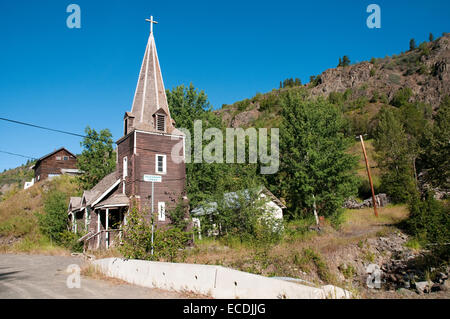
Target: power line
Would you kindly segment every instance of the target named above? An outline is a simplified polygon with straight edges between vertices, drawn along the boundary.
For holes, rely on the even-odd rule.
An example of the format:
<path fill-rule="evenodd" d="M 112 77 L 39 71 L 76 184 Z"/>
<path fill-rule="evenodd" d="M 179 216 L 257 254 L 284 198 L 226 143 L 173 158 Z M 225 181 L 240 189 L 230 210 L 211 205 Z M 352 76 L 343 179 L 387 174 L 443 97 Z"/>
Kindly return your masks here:
<path fill-rule="evenodd" d="M 3 153 L 16 156 L 22 157 L 34 160 L 37 160 L 37 158 L 33 157 L 20 154 L 4 151 L 0 150 L 0 153 Z"/>
<path fill-rule="evenodd" d="M 50 128 L 37 125 L 23 122 L 5 118 L 1 117 L 0 116 L 0 120 L 1 120 L 22 125 L 33 127 L 50 131 L 61 133 L 74 136 L 81 137 L 85 138 L 87 136 L 79 134 L 61 130 L 55 129 Z"/>

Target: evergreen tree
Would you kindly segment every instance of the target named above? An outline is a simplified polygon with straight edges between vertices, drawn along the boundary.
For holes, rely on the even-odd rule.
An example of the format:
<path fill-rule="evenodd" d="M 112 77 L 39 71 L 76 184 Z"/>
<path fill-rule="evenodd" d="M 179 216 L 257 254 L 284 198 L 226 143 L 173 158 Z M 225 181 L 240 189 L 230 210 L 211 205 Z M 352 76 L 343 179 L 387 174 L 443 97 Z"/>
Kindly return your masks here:
<path fill-rule="evenodd" d="M 424 155 L 426 157 L 429 170 L 429 181 L 433 186 L 445 189 L 450 189 L 450 123 L 450 97 L 446 96 L 443 100 L 438 111 L 435 116 L 433 127 L 430 134 L 428 134 L 425 145 L 427 146 Z"/>
<path fill-rule="evenodd" d="M 339 58 L 339 62 L 338 67 L 345 67 L 350 65 L 350 60 L 348 56 L 345 55 L 341 58 Z"/>
<path fill-rule="evenodd" d="M 385 108 L 381 108 L 379 115 L 379 123 L 375 133 L 375 141 L 374 145 L 378 155 L 377 161 L 381 170 L 381 188 L 392 198 L 394 202 L 407 202 L 411 195 L 415 193 L 415 188 L 413 168 L 413 161 L 415 158 L 415 152 L 409 148 L 408 137 L 396 111 Z"/>
<path fill-rule="evenodd" d="M 430 33 L 429 36 L 429 40 L 430 42 L 434 41 L 434 37 L 432 33 Z"/>
<path fill-rule="evenodd" d="M 414 39 L 411 39 L 410 42 L 409 47 L 410 45 L 410 51 L 414 50 L 416 47 L 416 43 Z"/>
<path fill-rule="evenodd" d="M 350 60 L 348 56 L 344 55 L 342 61 L 342 66 L 344 66 L 345 67 L 350 65 Z"/>
<path fill-rule="evenodd" d="M 115 170 L 116 164 L 115 151 L 114 153 L 112 135 L 109 129 L 103 129 L 99 133 L 87 126 L 85 130 L 86 136 L 80 144 L 84 149 L 81 154 L 77 158 L 77 167 L 84 173 L 77 177 L 77 181 L 81 188 L 86 190 L 91 188 L 97 184 L 101 179 Z"/>

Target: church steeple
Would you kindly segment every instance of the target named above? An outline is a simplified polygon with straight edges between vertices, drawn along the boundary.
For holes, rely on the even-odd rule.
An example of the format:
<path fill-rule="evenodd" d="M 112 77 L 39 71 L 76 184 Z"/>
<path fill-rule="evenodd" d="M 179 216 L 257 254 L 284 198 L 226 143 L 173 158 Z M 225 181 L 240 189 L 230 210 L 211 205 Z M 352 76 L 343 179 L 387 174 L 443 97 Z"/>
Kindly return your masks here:
<path fill-rule="evenodd" d="M 127 112 L 125 115 L 125 135 L 133 128 L 149 131 L 153 131 L 171 133 L 174 128 L 169 109 L 163 80 L 156 48 L 153 30 L 153 24 L 158 23 L 151 18 L 146 20 L 150 22 L 151 28 L 149 37 L 140 71 L 132 106 L 131 114 Z"/>

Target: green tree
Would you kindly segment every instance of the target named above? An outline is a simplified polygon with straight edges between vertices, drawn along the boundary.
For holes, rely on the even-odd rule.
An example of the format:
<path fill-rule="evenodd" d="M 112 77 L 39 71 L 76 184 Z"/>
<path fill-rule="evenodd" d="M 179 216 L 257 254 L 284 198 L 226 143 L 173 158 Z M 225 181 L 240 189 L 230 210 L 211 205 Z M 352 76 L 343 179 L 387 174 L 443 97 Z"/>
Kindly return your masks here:
<path fill-rule="evenodd" d="M 115 151 L 114 153 L 112 135 L 108 129 L 103 129 L 99 133 L 87 126 L 85 130 L 86 136 L 80 144 L 84 149 L 81 154 L 77 159 L 77 167 L 84 173 L 77 177 L 77 181 L 81 188 L 85 189 L 89 189 L 96 185 L 101 179 L 115 170 L 116 164 Z"/>
<path fill-rule="evenodd" d="M 339 62 L 338 67 L 345 67 L 350 65 L 350 60 L 348 56 L 344 55 L 341 60 L 341 58 L 339 58 Z"/>
<path fill-rule="evenodd" d="M 410 47 L 410 51 L 414 50 L 416 47 L 416 43 L 414 39 L 412 38 L 410 41 L 409 45 Z"/>
<path fill-rule="evenodd" d="M 434 118 L 434 123 L 430 133 L 427 135 L 425 145 L 426 145 L 424 155 L 426 162 L 426 168 L 430 169 L 428 179 L 433 186 L 445 189 L 450 189 L 450 123 L 450 96 L 446 96 L 441 103 L 440 107 Z"/>
<path fill-rule="evenodd" d="M 193 161 L 194 155 L 194 148 L 191 144 L 191 161 L 186 164 L 186 187 L 191 206 L 194 207 L 202 202 L 210 200 L 212 196 L 226 192 L 242 189 L 253 183 L 253 180 L 257 178 L 256 171 L 258 167 L 257 164 L 240 164 L 224 163 L 196 163 Z M 178 86 L 166 92 L 172 117 L 175 121 L 178 128 L 183 128 L 189 132 L 193 142 L 194 137 L 194 121 L 199 120 L 202 124 L 203 133 L 207 128 L 217 128 L 223 132 L 223 136 L 225 136 L 225 127 L 219 117 L 212 112 L 211 107 L 206 94 L 202 91 L 197 90 L 191 83 L 189 87 L 182 86 Z M 210 141 L 203 141 L 203 146 L 207 145 Z"/>
<path fill-rule="evenodd" d="M 450 248 L 448 244 L 450 240 L 450 215 L 449 204 L 435 199 L 432 192 L 428 192 L 422 200 L 417 196 L 413 196 L 409 204 L 410 215 L 406 223 L 406 229 L 408 233 L 418 239 L 423 244 L 432 243 L 430 247 L 433 255 L 448 264 L 450 256 Z"/>
<path fill-rule="evenodd" d="M 374 145 L 378 155 L 377 161 L 381 170 L 381 188 L 392 198 L 394 202 L 407 202 L 411 195 L 415 193 L 415 186 L 413 174 L 413 161 L 416 157 L 415 150 L 409 149 L 408 137 L 402 124 L 399 118 L 398 111 L 386 108 L 382 108 L 378 116 L 379 120 L 378 126 L 375 132 L 375 141 Z"/>
<path fill-rule="evenodd" d="M 434 41 L 434 37 L 432 33 L 430 32 L 429 36 L 429 40 L 430 42 Z"/>
<path fill-rule="evenodd" d="M 339 109 L 323 99 L 311 100 L 306 100 L 297 93 L 291 92 L 283 98 L 283 121 L 281 127 L 280 145 L 281 161 L 280 170 L 276 177 L 277 189 L 279 196 L 286 199 L 288 210 L 288 214 L 292 217 L 306 216 L 311 215 L 315 203 L 319 214 L 326 216 L 332 216 L 338 213 L 345 199 L 356 193 L 357 184 L 353 171 L 356 164 L 356 158 L 346 153 L 347 148 L 351 142 L 343 133 L 346 123 Z"/>

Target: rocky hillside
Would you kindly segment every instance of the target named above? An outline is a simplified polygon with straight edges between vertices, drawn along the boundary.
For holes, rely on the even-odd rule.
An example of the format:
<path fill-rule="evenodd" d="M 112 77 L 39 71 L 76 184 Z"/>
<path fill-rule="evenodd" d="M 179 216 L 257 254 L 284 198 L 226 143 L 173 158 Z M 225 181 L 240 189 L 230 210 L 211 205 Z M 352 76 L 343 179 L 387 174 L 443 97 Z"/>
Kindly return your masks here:
<path fill-rule="evenodd" d="M 319 84 L 311 90 L 312 95 L 328 94 L 332 92 L 343 92 L 348 89 L 358 89 L 366 85 L 365 94 L 371 97 L 376 90 L 381 95 L 385 95 L 390 102 L 394 96 L 395 92 L 404 87 L 412 89 L 414 99 L 431 105 L 437 109 L 443 97 L 450 94 L 450 74 L 446 64 L 450 61 L 450 33 L 432 42 L 424 42 L 417 49 L 382 59 L 373 59 L 369 62 L 364 62 L 347 67 L 341 67 L 327 70 L 320 75 Z"/>
<path fill-rule="evenodd" d="M 330 98 L 332 102 L 337 104 L 344 102 L 345 106 L 344 111 L 352 117 L 357 117 L 362 114 L 369 114 L 369 121 L 382 106 L 391 104 L 396 94 L 400 89 L 407 88 L 411 90 L 410 101 L 427 103 L 435 112 L 445 95 L 450 95 L 450 76 L 448 64 L 450 60 L 450 34 L 446 33 L 443 36 L 431 42 L 424 42 L 415 49 L 391 57 L 379 58 L 373 58 L 369 61 L 347 66 L 326 70 L 321 74 L 311 78 L 311 82 L 305 85 L 279 89 L 263 94 L 258 94 L 252 98 L 237 102 L 231 105 L 224 105 L 217 113 L 230 127 L 243 127 L 263 124 L 268 125 L 276 123 L 276 114 L 279 109 L 278 96 L 288 90 L 304 90 L 310 97 L 321 96 Z"/>

